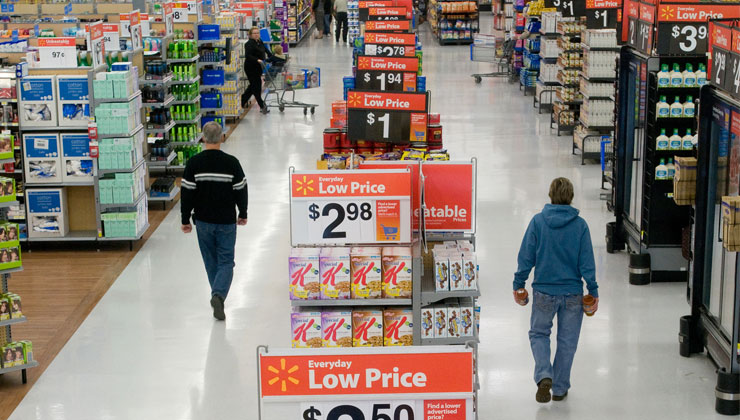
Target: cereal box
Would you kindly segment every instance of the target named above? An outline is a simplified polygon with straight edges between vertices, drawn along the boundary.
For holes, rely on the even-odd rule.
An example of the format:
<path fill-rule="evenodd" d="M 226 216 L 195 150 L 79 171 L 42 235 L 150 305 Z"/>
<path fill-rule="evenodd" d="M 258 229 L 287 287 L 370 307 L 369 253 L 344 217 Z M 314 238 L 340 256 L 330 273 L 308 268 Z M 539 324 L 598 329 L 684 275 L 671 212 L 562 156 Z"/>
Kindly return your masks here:
<path fill-rule="evenodd" d="M 403 309 L 396 308 L 392 309 L 387 309 L 383 311 L 384 339 L 384 346 L 409 346 L 413 345 L 413 314 L 411 309 Z"/>
<path fill-rule="evenodd" d="M 461 331 L 461 323 L 460 308 L 459 304 L 455 303 L 447 304 L 447 336 L 450 338 L 459 338 Z"/>
<path fill-rule="evenodd" d="M 317 310 L 305 309 L 294 311 L 291 315 L 292 339 L 292 348 L 318 348 L 322 347 L 322 325 L 321 312 Z"/>
<path fill-rule="evenodd" d="M 357 299 L 380 298 L 382 294 L 381 289 L 382 280 L 381 267 L 381 252 L 380 248 L 368 248 L 353 248 L 351 251 L 351 271 L 352 275 L 351 298 Z"/>
<path fill-rule="evenodd" d="M 438 291 L 446 291 L 450 290 L 449 279 L 450 272 L 448 254 L 444 251 L 435 251 L 434 256 L 435 290 Z"/>
<path fill-rule="evenodd" d="M 320 253 L 320 249 L 316 248 L 293 248 L 289 257 L 290 295 L 290 300 L 312 300 L 319 299 L 320 293 L 319 259 Z"/>
<path fill-rule="evenodd" d="M 382 264 L 383 298 L 411 298 L 412 294 L 412 257 L 410 248 L 398 247 L 383 247 Z"/>
<path fill-rule="evenodd" d="M 320 254 L 320 275 L 321 279 L 320 294 L 320 299 L 349 299 L 351 294 L 350 248 L 322 248 Z"/>
<path fill-rule="evenodd" d="M 421 338 L 424 339 L 430 338 L 434 338 L 435 327 L 434 316 L 434 307 L 425 307 L 421 309 Z"/>
<path fill-rule="evenodd" d="M 463 288 L 469 290 L 476 290 L 478 287 L 478 270 L 477 259 L 475 254 L 471 252 L 464 252 L 462 256 L 463 276 Z"/>
<path fill-rule="evenodd" d="M 353 335 L 353 347 L 383 347 L 383 312 L 378 309 L 354 310 L 352 315 Z"/>
<path fill-rule="evenodd" d="M 436 305 L 433 307 L 434 313 L 434 338 L 447 338 L 447 307 L 444 305 Z"/>
<path fill-rule="evenodd" d="M 352 326 L 352 311 L 326 311 L 322 312 L 321 323 L 322 329 L 323 347 L 353 347 Z"/>
<path fill-rule="evenodd" d="M 470 337 L 474 336 L 474 330 L 475 314 L 473 300 L 472 298 L 468 298 L 464 299 L 460 299 L 459 317 L 460 321 L 460 336 L 466 337 Z"/>
<path fill-rule="evenodd" d="M 457 252 L 453 252 L 449 254 L 449 267 L 450 273 L 449 278 L 450 290 L 466 290 L 463 274 L 463 257 L 461 253 Z"/>

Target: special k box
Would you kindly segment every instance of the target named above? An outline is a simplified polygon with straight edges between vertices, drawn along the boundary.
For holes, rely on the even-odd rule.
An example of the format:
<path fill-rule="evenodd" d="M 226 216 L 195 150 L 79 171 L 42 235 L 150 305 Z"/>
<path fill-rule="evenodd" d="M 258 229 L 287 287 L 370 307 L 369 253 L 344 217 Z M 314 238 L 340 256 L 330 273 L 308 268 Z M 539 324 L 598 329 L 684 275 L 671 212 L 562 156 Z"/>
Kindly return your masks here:
<path fill-rule="evenodd" d="M 322 323 L 321 312 L 317 310 L 306 308 L 300 310 L 296 309 L 291 313 L 292 343 L 292 348 L 318 348 L 322 347 Z"/>
<path fill-rule="evenodd" d="M 380 298 L 382 294 L 381 291 L 382 278 L 381 269 L 381 249 L 376 247 L 357 247 L 351 249 L 351 273 L 352 277 L 351 296 L 354 299 Z"/>
<path fill-rule="evenodd" d="M 322 248 L 320 254 L 320 275 L 321 279 L 320 294 L 320 299 L 349 299 L 351 294 L 350 248 Z"/>
<path fill-rule="evenodd" d="M 384 346 L 409 346 L 413 345 L 413 314 L 411 309 L 405 309 L 395 308 L 384 310 L 383 314 L 384 336 Z"/>
<path fill-rule="evenodd" d="M 320 293 L 320 279 L 319 266 L 320 248 L 292 248 L 289 260 L 290 300 L 312 300 L 319 299 Z"/>
<path fill-rule="evenodd" d="M 383 337 L 384 333 L 383 328 L 383 312 L 379 309 L 366 308 L 366 309 L 353 311 L 352 316 L 353 338 L 353 347 L 383 347 Z"/>
<path fill-rule="evenodd" d="M 434 331 L 435 327 L 434 316 L 434 308 L 430 306 L 421 309 L 421 319 L 417 322 L 421 322 L 421 339 L 430 338 L 434 338 Z"/>
<path fill-rule="evenodd" d="M 412 260 L 411 249 L 406 247 L 384 247 L 382 253 L 382 264 L 383 298 L 411 298 L 412 294 Z"/>
<path fill-rule="evenodd" d="M 322 331 L 323 347 L 353 347 L 352 321 L 352 311 L 324 311 L 321 316 L 321 325 Z"/>

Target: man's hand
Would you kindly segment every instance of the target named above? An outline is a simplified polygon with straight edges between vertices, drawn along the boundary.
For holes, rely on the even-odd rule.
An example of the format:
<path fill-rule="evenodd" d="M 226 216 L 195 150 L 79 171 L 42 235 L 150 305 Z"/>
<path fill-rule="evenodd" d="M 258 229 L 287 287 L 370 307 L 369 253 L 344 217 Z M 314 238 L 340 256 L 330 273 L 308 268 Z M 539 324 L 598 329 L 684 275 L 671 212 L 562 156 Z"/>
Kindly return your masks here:
<path fill-rule="evenodd" d="M 190 224 L 183 224 L 181 227 L 182 232 L 186 234 L 191 233 L 192 231 L 192 225 Z"/>
<path fill-rule="evenodd" d="M 239 218 L 237 222 L 237 225 L 242 226 L 246 226 L 247 224 L 248 219 L 246 218 Z"/>
<path fill-rule="evenodd" d="M 521 306 L 525 306 L 527 305 L 527 301 L 525 300 L 520 300 L 517 294 L 517 290 L 513 291 L 513 296 L 516 303 Z"/>
<path fill-rule="evenodd" d="M 599 299 L 598 297 L 594 297 L 595 300 L 593 306 L 592 304 L 591 309 L 594 314 L 596 313 L 598 309 Z"/>
<path fill-rule="evenodd" d="M 258 63 L 262 64 L 263 62 L 263 60 L 259 59 L 258 58 Z"/>

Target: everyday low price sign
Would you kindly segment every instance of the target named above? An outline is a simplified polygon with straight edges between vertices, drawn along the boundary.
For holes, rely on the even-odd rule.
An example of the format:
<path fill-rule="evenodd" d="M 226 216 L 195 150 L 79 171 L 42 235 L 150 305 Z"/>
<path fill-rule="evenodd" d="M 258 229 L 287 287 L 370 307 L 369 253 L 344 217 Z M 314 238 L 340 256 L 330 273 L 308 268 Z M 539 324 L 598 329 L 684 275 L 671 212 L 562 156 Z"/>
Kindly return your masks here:
<path fill-rule="evenodd" d="M 359 90 L 396 91 L 397 92 L 415 92 L 417 84 L 417 76 L 419 65 L 419 58 L 385 57 L 359 56 L 358 61 L 355 86 Z"/>
<path fill-rule="evenodd" d="M 354 91 L 349 91 L 347 104 L 348 114 L 348 138 L 353 141 L 360 140 L 378 142 L 401 143 L 425 142 L 427 131 L 428 102 L 426 93 L 399 93 Z"/>
<path fill-rule="evenodd" d="M 409 32 L 411 29 L 411 20 L 397 20 L 395 21 L 369 21 L 365 23 L 365 31 L 384 32 Z"/>
<path fill-rule="evenodd" d="M 293 245 L 403 243 L 411 243 L 411 172 L 407 170 L 380 170 L 376 171 L 326 171 L 292 172 L 291 177 L 291 233 Z"/>
<path fill-rule="evenodd" d="M 367 16 L 366 21 L 393 21 L 409 19 L 411 17 L 409 11 L 406 7 L 371 7 L 367 9 Z M 362 10 L 360 12 L 360 21 L 363 21 Z"/>
<path fill-rule="evenodd" d="M 472 400 L 474 391 L 473 351 L 467 347 L 427 346 L 426 347 L 354 348 L 349 352 L 345 349 L 281 349 L 259 354 L 260 399 L 262 420 L 294 419 L 315 420 L 401 420 L 424 419 L 447 420 L 472 420 L 474 416 Z"/>
<path fill-rule="evenodd" d="M 365 55 L 372 56 L 395 57 L 414 57 L 416 53 L 416 34 L 388 33 L 365 32 Z"/>

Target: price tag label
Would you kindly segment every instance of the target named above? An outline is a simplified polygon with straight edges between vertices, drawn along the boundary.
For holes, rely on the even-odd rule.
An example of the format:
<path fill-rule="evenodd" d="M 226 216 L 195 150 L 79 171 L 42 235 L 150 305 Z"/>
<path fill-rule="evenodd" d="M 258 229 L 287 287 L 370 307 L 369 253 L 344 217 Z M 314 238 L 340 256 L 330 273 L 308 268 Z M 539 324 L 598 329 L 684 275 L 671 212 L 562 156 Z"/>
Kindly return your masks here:
<path fill-rule="evenodd" d="M 680 22 L 682 23 L 659 23 L 658 28 L 658 32 L 657 53 L 666 55 L 699 54 L 705 54 L 708 50 L 708 23 L 702 23 Z"/>
<path fill-rule="evenodd" d="M 366 21 L 397 21 L 409 19 L 409 13 L 407 8 L 403 7 L 370 7 L 368 9 Z M 361 14 L 360 21 L 362 21 L 362 16 Z"/>
<path fill-rule="evenodd" d="M 371 90 L 405 92 L 415 92 L 416 90 L 418 67 L 418 58 L 390 58 L 380 57 L 360 56 L 358 59 L 358 64 L 355 87 L 359 90 Z"/>
<path fill-rule="evenodd" d="M 589 9 L 586 14 L 587 18 L 587 29 L 607 29 L 616 27 L 618 19 L 619 9 L 608 9 Z"/>
<path fill-rule="evenodd" d="M 360 140 L 378 142 L 401 143 L 426 142 L 427 108 L 427 93 L 393 93 L 350 91 L 348 95 L 348 138 L 354 141 Z"/>
<path fill-rule="evenodd" d="M 365 55 L 369 56 L 392 57 L 414 57 L 416 54 L 416 39 L 414 34 L 386 33 L 365 32 Z"/>
<path fill-rule="evenodd" d="M 734 97 L 740 99 L 740 54 L 732 52 L 729 57 L 728 62 L 726 80 L 725 85 L 725 89 Z"/>
<path fill-rule="evenodd" d="M 585 16 L 586 12 L 586 2 L 582 0 L 545 0 L 545 8 L 555 8 L 561 13 L 563 17 L 570 17 Z"/>
<path fill-rule="evenodd" d="M 103 24 L 103 40 L 106 51 L 116 51 L 120 50 L 120 26 L 115 24 Z"/>
<path fill-rule="evenodd" d="M 131 36 L 130 25 L 131 27 L 130 16 L 128 13 L 122 13 L 119 15 L 120 33 L 121 37 L 127 38 Z"/>
<path fill-rule="evenodd" d="M 387 170 L 385 171 L 356 171 L 339 173 L 335 171 L 296 172 L 291 175 L 291 233 L 293 245 L 330 244 L 407 243 L 411 241 L 411 172 L 402 170 Z"/>
<path fill-rule="evenodd" d="M 364 22 L 368 21 L 369 13 L 369 8 L 390 7 L 394 6 L 393 1 L 391 0 L 376 0 L 372 1 L 360 1 L 358 5 L 359 12 L 358 18 L 360 22 Z"/>
<path fill-rule="evenodd" d="M 76 42 L 75 38 L 67 37 L 62 38 L 39 38 L 38 43 L 40 67 L 49 68 L 72 68 L 77 67 L 77 57 Z"/>
<path fill-rule="evenodd" d="M 723 88 L 725 87 L 727 78 L 726 76 L 728 65 L 729 52 L 714 45 L 712 54 L 711 83 L 718 87 Z"/>
<path fill-rule="evenodd" d="M 174 3 L 173 8 L 173 19 L 174 23 L 185 23 L 189 22 L 189 16 L 188 18 L 189 10 L 189 3 Z"/>

